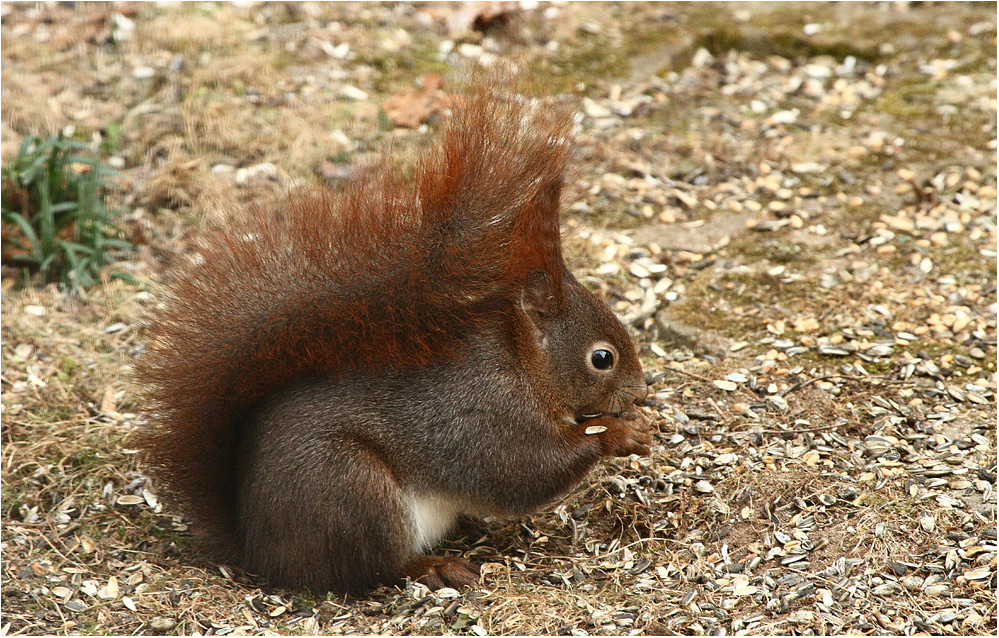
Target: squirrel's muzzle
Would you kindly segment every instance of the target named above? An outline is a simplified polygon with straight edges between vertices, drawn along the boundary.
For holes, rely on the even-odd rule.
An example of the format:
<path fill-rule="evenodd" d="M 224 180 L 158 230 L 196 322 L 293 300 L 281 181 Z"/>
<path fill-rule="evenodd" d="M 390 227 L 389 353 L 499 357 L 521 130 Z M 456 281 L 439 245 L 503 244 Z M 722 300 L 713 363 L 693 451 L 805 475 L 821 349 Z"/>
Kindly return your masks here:
<path fill-rule="evenodd" d="M 631 402 L 635 404 L 641 404 L 647 397 L 649 393 L 649 387 L 642 378 L 641 383 L 636 383 L 625 386 L 622 387 L 620 391 L 622 394 L 626 393 L 632 400 Z"/>

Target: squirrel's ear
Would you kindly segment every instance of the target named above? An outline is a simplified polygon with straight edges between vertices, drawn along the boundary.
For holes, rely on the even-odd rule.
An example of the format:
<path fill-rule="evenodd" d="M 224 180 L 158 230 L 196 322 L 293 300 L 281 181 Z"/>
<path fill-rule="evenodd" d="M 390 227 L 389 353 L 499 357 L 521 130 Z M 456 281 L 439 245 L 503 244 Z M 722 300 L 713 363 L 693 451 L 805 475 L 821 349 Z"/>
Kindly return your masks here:
<path fill-rule="evenodd" d="M 537 345 L 543 350 L 548 347 L 548 326 L 550 318 L 555 309 L 555 298 L 551 279 L 547 273 L 541 270 L 535 270 L 529 274 L 520 295 L 520 306 L 532 326 Z"/>

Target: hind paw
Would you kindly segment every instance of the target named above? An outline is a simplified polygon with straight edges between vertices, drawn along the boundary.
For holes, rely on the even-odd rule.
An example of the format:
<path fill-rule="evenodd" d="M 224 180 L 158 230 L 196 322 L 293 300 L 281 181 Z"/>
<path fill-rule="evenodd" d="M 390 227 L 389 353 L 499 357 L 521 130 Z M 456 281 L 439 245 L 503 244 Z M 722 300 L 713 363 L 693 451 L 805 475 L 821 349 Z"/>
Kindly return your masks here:
<path fill-rule="evenodd" d="M 433 590 L 449 587 L 459 590 L 469 587 L 478 587 L 480 571 L 478 566 L 458 557 L 443 557 L 422 555 L 414 558 L 404 570 L 403 575 L 426 585 Z"/>

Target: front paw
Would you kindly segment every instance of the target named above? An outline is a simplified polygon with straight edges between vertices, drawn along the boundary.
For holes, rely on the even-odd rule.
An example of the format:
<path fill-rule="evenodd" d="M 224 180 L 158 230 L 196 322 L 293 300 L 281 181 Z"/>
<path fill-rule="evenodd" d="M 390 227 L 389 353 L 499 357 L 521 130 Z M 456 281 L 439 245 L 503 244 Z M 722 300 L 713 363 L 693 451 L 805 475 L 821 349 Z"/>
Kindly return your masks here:
<path fill-rule="evenodd" d="M 586 435 L 595 437 L 600 441 L 602 456 L 608 456 L 621 457 L 633 454 L 644 456 L 649 454 L 652 437 L 647 420 L 639 416 L 629 420 L 605 416 L 601 416 L 584 422 L 582 426 Z"/>

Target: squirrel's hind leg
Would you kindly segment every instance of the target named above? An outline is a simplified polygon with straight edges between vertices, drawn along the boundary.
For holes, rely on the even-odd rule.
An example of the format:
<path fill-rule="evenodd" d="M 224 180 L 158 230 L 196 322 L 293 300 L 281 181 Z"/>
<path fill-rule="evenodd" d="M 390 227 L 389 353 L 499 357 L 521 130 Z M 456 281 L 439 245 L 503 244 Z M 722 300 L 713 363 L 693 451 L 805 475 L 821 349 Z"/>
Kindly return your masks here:
<path fill-rule="evenodd" d="M 361 594 L 381 584 L 394 584 L 415 552 L 406 498 L 395 479 L 376 455 L 354 441 L 294 441 L 274 428 L 266 428 L 244 449 L 244 475 L 241 482 L 239 515 L 243 541 L 243 567 L 267 578 L 272 585 L 297 587 L 306 586 L 314 590 Z"/>
<path fill-rule="evenodd" d="M 477 586 L 479 578 L 479 568 L 458 557 L 440 557 L 418 553 L 433 547 L 450 531 L 465 508 L 459 500 L 441 494 L 411 490 L 406 501 L 409 512 L 408 524 L 411 530 L 412 546 L 414 554 L 401 570 L 400 578 L 408 577 L 415 581 L 421 582 L 432 589 L 438 589 L 445 586 L 461 589 L 467 586 Z"/>
<path fill-rule="evenodd" d="M 457 588 L 478 583 L 478 570 L 462 560 L 422 555 L 445 535 L 468 506 L 459 498 L 405 482 L 365 434 L 344 423 L 368 422 L 367 431 L 377 433 L 379 421 L 360 409 L 346 415 L 335 388 L 305 386 L 291 389 L 262 408 L 247 425 L 239 450 L 239 493 L 237 507 L 243 567 L 268 579 L 271 584 L 356 594 L 409 577 L 435 588 L 447 585 Z"/>

